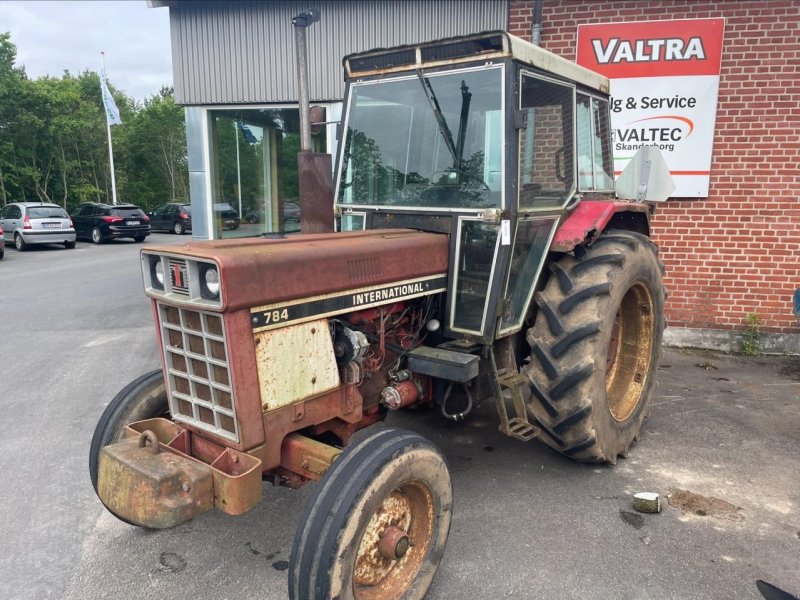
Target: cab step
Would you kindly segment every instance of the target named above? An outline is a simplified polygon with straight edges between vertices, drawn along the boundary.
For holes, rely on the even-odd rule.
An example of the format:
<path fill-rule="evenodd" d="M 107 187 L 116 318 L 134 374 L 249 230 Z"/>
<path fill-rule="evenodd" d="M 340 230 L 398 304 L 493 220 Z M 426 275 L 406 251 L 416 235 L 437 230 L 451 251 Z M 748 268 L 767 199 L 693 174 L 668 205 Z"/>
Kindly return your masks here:
<path fill-rule="evenodd" d="M 523 391 L 528 389 L 529 383 L 528 378 L 514 369 L 504 366 L 498 368 L 498 360 L 494 347 L 490 352 L 490 358 L 496 389 L 495 395 L 496 407 L 500 421 L 499 430 L 510 437 L 523 441 L 529 441 L 539 435 L 540 430 L 534 425 L 529 420 Z"/>

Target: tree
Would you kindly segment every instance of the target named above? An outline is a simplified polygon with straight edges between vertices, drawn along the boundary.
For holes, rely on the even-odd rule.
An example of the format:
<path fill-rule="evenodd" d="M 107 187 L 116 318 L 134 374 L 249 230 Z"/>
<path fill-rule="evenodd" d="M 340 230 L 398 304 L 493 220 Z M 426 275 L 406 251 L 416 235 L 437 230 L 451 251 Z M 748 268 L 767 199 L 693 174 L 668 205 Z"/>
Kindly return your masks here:
<path fill-rule="evenodd" d="M 56 201 L 69 209 L 85 201 L 111 201 L 111 188 L 105 118 L 98 75 L 88 70 L 76 76 L 65 71 L 60 77 L 27 78 L 24 68 L 15 66 L 16 48 L 8 33 L 0 33 L 0 204 L 21 200 Z M 122 124 L 112 127 L 117 186 L 120 200 L 134 202 L 145 208 L 169 200 L 184 200 L 188 198 L 188 174 L 183 109 L 175 104 L 171 88 L 164 88 L 141 104 L 108 85 L 122 116 Z"/>

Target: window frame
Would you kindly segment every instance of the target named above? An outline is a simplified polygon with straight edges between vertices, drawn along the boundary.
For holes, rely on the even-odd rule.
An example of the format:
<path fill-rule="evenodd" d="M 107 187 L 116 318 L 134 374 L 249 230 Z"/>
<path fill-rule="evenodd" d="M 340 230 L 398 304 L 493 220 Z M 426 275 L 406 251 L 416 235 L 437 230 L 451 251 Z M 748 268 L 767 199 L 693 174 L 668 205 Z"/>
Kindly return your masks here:
<path fill-rule="evenodd" d="M 441 213 L 479 215 L 488 210 L 506 209 L 511 203 L 507 191 L 507 165 L 505 159 L 501 159 L 501 173 L 499 177 L 501 184 L 499 206 L 490 208 L 442 207 L 431 207 L 392 205 L 343 203 L 339 201 L 341 183 L 344 175 L 342 167 L 349 131 L 350 109 L 354 95 L 352 89 L 389 82 L 418 79 L 418 74 L 414 74 L 395 76 L 390 75 L 367 79 L 361 79 L 347 82 L 345 102 L 343 104 L 343 118 L 341 124 L 341 133 L 338 143 L 334 172 L 335 179 L 334 194 L 334 203 L 335 211 L 340 214 L 348 209 L 354 209 L 358 211 L 382 211 L 418 213 Z M 463 68 L 453 69 L 448 67 L 423 69 L 422 74 L 427 78 L 476 71 L 500 70 L 500 82 L 501 138 L 500 151 L 502 155 L 508 139 L 506 123 L 508 122 L 507 112 L 507 66 L 505 62 L 496 62 L 488 66 L 484 64 L 467 66 Z"/>
<path fill-rule="evenodd" d="M 577 117 L 576 104 L 577 87 L 575 83 L 548 76 L 521 66 L 518 72 L 518 96 L 515 106 L 520 113 L 524 110 L 522 106 L 522 91 L 523 77 L 528 77 L 552 83 L 572 90 L 572 141 L 573 147 L 572 184 L 569 191 L 565 193 L 564 200 L 559 204 L 530 207 L 522 207 L 520 203 L 520 196 L 522 192 L 523 168 L 523 162 L 520 150 L 520 137 L 530 124 L 526 123 L 524 127 L 518 129 L 517 146 L 514 151 L 517 163 L 517 181 L 516 208 L 520 217 L 534 213 L 547 213 L 558 212 L 571 203 L 577 191 L 577 156 L 576 121 Z"/>

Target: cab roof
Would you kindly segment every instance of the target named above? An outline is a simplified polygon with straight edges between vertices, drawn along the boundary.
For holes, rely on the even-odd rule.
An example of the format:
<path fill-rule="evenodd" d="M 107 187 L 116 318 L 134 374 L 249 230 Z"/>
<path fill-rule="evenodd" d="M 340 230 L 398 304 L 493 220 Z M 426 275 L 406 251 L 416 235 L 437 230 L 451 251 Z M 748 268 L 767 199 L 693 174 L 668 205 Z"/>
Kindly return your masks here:
<path fill-rule="evenodd" d="M 346 56 L 343 60 L 346 78 L 353 79 L 375 75 L 415 70 L 471 62 L 478 60 L 511 59 L 521 63 L 581 84 L 607 95 L 610 89 L 609 81 L 606 77 L 503 31 L 490 31 L 482 33 L 384 49 L 377 49 Z"/>

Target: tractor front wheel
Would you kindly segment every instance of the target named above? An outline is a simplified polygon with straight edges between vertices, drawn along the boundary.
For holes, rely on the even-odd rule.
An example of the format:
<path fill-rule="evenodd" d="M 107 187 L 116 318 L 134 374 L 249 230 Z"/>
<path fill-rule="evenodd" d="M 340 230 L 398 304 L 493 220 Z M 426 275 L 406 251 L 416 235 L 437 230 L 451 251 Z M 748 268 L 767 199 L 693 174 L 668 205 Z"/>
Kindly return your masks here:
<path fill-rule="evenodd" d="M 292 600 L 381 600 L 420 599 L 425 596 L 442 558 L 449 530 L 452 511 L 452 489 L 445 460 L 437 448 L 419 435 L 396 429 L 380 429 L 347 448 L 334 463 L 315 490 L 301 520 L 292 547 L 289 578 L 289 595 Z"/>
<path fill-rule="evenodd" d="M 96 426 L 90 446 L 89 467 L 92 484 L 96 493 L 100 450 L 104 447 L 122 439 L 127 424 L 142 420 L 159 417 L 168 417 L 169 411 L 162 370 L 157 369 L 139 377 L 122 389 L 107 406 Z"/>
<path fill-rule="evenodd" d="M 533 354 L 524 370 L 532 382 L 529 410 L 542 431 L 541 439 L 555 450 L 580 462 L 616 462 L 619 455 L 626 456 L 639 431 L 655 386 L 656 374 L 662 351 L 664 289 L 662 281 L 663 267 L 657 256 L 657 248 L 646 236 L 628 231 L 610 231 L 603 234 L 588 248 L 581 247 L 550 265 L 552 275 L 544 290 L 535 296 L 539 309 L 534 325 L 526 335 Z"/>

